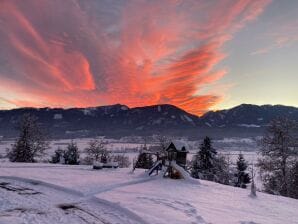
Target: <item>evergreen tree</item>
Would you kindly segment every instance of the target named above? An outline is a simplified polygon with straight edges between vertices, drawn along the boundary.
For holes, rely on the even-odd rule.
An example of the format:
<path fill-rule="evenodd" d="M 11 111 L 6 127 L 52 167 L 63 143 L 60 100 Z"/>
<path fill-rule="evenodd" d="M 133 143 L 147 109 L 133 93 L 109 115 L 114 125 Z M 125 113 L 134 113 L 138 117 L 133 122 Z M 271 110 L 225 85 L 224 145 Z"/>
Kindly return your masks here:
<path fill-rule="evenodd" d="M 72 141 L 70 141 L 72 142 L 68 144 L 67 149 L 64 154 L 65 164 L 74 165 L 78 165 L 79 163 L 79 151 L 76 143 Z"/>
<path fill-rule="evenodd" d="M 237 164 L 237 173 L 235 174 L 236 178 L 236 181 L 235 186 L 237 187 L 246 188 L 248 183 L 250 183 L 250 179 L 249 175 L 246 171 L 248 166 L 247 163 L 244 158 L 242 153 L 240 153 L 238 157 Z"/>
<path fill-rule="evenodd" d="M 212 143 L 210 138 L 209 137 L 205 137 L 205 138 L 202 143 L 201 143 L 199 152 L 194 156 L 192 164 L 192 168 L 191 173 L 194 178 L 200 178 L 210 180 L 214 180 L 214 166 L 217 152 L 216 151 L 216 150 L 212 148 Z"/>
<path fill-rule="evenodd" d="M 200 159 L 201 169 L 206 170 L 210 172 L 213 167 L 214 167 L 214 163 L 213 162 L 217 153 L 216 150 L 211 147 L 211 140 L 209 137 L 205 137 L 202 144 L 201 144 L 199 153 Z"/>
<path fill-rule="evenodd" d="M 35 162 L 36 157 L 43 155 L 44 151 L 47 149 L 49 144 L 44 134 L 41 130 L 37 122 L 37 118 L 35 116 L 28 114 L 24 114 L 21 118 L 18 124 L 19 136 L 15 143 L 13 144 L 11 149 L 8 152 L 8 157 L 11 162 Z"/>
<path fill-rule="evenodd" d="M 150 169 L 153 165 L 154 164 L 152 155 L 151 154 L 141 153 L 139 156 L 137 163 L 135 167 L 137 168 Z"/>

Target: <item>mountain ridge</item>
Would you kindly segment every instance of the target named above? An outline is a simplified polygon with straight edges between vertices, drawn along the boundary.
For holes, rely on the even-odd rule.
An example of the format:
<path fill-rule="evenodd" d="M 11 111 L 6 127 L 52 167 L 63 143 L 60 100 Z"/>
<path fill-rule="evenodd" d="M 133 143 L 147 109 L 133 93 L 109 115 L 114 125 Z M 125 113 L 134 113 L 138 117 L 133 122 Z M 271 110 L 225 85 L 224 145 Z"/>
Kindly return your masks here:
<path fill-rule="evenodd" d="M 242 104 L 232 108 L 228 109 L 207 112 L 201 116 L 194 115 L 176 106 L 169 104 L 152 105 L 141 107 L 137 107 L 129 108 L 128 106 L 120 104 L 82 108 L 34 108 L 30 107 L 26 108 L 19 108 L 8 110 L 0 110 L 0 136 L 9 137 L 17 136 L 14 128 L 20 116 L 25 113 L 31 113 L 37 117 L 39 122 L 44 128 L 50 132 L 53 138 L 67 138 L 86 137 L 98 135 L 114 136 L 143 135 L 161 134 L 185 136 L 194 136 L 208 134 L 212 134 L 218 136 L 246 134 L 255 135 L 261 133 L 271 120 L 277 117 L 283 116 L 298 121 L 298 108 L 292 106 L 274 105 L 264 105 Z"/>

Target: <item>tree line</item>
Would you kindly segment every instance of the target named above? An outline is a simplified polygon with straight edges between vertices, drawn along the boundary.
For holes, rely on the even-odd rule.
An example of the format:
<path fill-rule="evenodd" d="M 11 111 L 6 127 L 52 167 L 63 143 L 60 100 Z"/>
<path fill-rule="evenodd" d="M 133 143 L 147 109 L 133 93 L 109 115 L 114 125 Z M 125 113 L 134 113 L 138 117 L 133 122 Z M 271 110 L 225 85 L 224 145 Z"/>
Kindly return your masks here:
<path fill-rule="evenodd" d="M 37 121 L 36 117 L 30 114 L 24 114 L 18 123 L 17 128 L 19 131 L 19 136 L 12 145 L 11 149 L 8 149 L 7 156 L 11 162 L 27 162 L 32 163 L 37 161 L 37 159 L 43 156 L 48 148 L 50 143 L 48 139 L 40 126 Z M 125 167 L 129 167 L 130 163 L 129 158 L 123 154 L 112 154 L 107 148 L 107 142 L 102 139 L 93 139 L 89 141 L 88 146 L 84 150 L 85 157 L 81 160 L 79 155 L 81 154 L 76 142 L 72 140 L 69 144 L 68 142 L 66 149 L 58 148 L 54 153 L 51 158 L 49 162 L 54 163 L 58 163 L 71 165 L 86 164 L 92 164 L 98 162 L 102 163 L 113 162 L 117 162 L 120 168 Z"/>

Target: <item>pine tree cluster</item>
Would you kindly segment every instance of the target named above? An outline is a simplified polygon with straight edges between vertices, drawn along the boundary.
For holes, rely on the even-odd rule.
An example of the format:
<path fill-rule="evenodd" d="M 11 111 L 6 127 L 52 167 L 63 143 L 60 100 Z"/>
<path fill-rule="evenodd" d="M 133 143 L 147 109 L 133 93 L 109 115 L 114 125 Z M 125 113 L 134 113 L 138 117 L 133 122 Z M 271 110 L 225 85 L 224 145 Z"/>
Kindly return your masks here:
<path fill-rule="evenodd" d="M 248 173 L 246 172 L 247 168 L 247 163 L 244 158 L 242 154 L 240 154 L 237 163 L 236 171 L 234 174 L 232 168 L 225 156 L 218 154 L 216 150 L 212 146 L 212 142 L 209 137 L 205 137 L 203 141 L 200 146 L 199 150 L 194 156 L 191 165 L 191 176 L 194 178 L 212 181 L 228 185 L 233 185 L 239 187 L 246 188 L 246 184 L 250 183 L 250 178 Z"/>

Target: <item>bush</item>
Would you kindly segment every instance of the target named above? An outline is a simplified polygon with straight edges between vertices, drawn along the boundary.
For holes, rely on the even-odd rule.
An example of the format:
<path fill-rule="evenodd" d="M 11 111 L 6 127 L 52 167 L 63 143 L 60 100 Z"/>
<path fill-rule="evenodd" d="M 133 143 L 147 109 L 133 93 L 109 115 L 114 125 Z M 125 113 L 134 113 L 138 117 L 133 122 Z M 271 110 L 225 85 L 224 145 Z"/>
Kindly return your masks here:
<path fill-rule="evenodd" d="M 65 151 L 59 148 L 53 153 L 55 153 L 51 158 L 50 162 L 53 163 L 65 163 L 64 157 Z"/>

